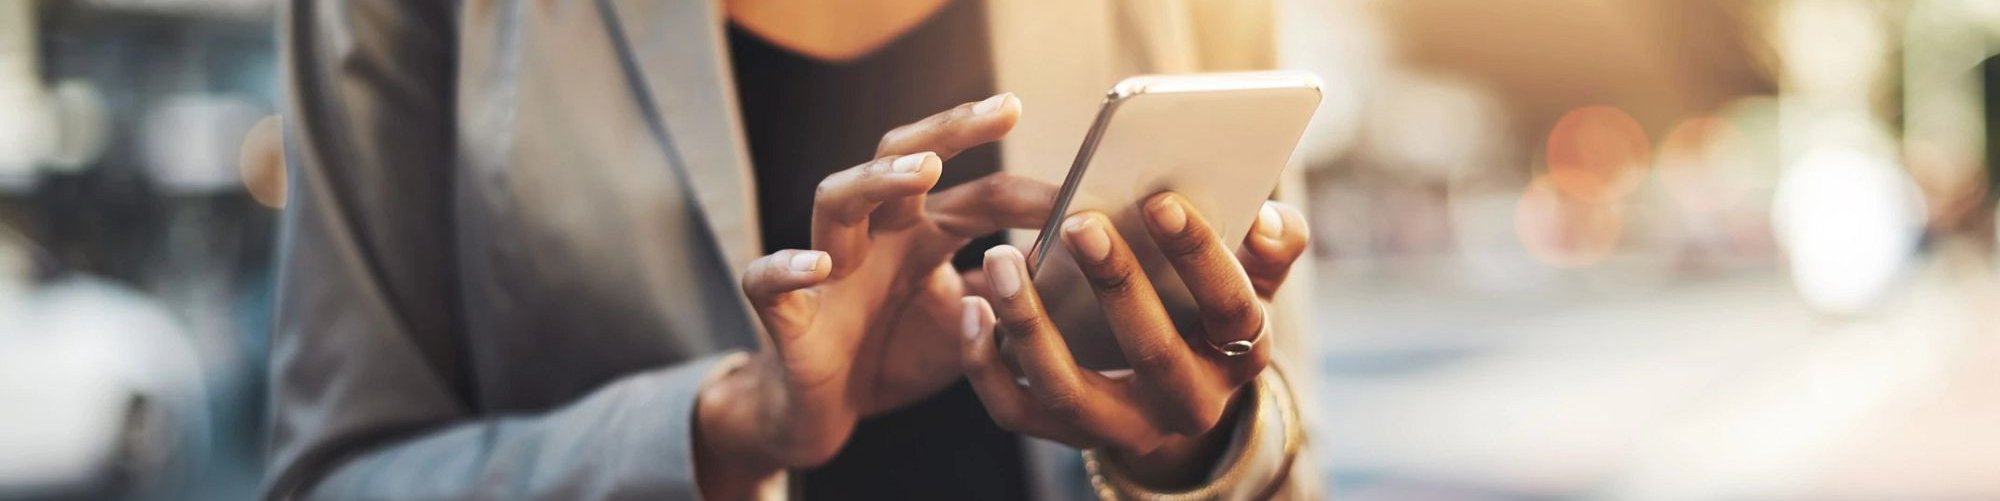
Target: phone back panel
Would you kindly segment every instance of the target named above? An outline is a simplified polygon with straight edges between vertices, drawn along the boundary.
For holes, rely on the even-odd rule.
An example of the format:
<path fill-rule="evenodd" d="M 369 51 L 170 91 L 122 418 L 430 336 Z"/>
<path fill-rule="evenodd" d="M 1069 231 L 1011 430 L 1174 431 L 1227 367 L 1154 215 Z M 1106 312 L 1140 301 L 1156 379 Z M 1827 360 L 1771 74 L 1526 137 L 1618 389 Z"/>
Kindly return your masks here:
<path fill-rule="evenodd" d="M 1240 247 L 1263 202 L 1272 194 L 1320 100 L 1320 80 L 1305 72 L 1261 72 L 1131 77 L 1111 91 L 1066 180 L 1058 213 L 1068 216 L 1087 210 L 1105 213 L 1134 251 L 1183 335 L 1199 336 L 1198 310 L 1185 286 L 1149 236 L 1138 205 L 1153 194 L 1172 190 L 1184 196 L 1215 229 L 1231 251 Z M 1043 229 L 1028 257 L 1034 282 L 1055 325 L 1060 329 L 1080 365 L 1101 371 L 1128 367 L 1091 290 L 1058 234 L 1059 218 Z"/>

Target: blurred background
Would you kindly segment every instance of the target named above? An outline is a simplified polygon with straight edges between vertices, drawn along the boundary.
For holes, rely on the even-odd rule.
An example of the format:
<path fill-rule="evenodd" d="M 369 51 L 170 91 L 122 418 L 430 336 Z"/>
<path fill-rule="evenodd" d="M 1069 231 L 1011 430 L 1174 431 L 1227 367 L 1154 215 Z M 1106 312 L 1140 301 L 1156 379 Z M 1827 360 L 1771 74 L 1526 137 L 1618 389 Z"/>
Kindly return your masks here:
<path fill-rule="evenodd" d="M 1974 0 L 1284 0 L 1284 63 L 1325 77 L 1327 97 L 1298 159 L 1311 189 L 1316 299 L 1315 452 L 1336 497 L 1353 500 L 1658 499 L 2000 499 L 2000 287 L 1996 287 L 1995 143 L 2000 127 L 2000 1 Z M 0 0 L 0 498 L 250 498 L 258 477 L 264 348 L 270 326 L 272 242 L 284 187 L 275 140 L 276 60 L 271 0 Z"/>
<path fill-rule="evenodd" d="M 277 211 L 251 198 L 245 181 L 277 169 L 239 171 L 241 165 L 278 166 L 275 147 L 261 161 L 241 162 L 246 133 L 272 112 L 277 95 L 272 3 L 268 0 L 0 0 L 0 499 L 248 499 L 254 495 L 261 442 L 264 343 L 271 325 L 271 259 Z"/>

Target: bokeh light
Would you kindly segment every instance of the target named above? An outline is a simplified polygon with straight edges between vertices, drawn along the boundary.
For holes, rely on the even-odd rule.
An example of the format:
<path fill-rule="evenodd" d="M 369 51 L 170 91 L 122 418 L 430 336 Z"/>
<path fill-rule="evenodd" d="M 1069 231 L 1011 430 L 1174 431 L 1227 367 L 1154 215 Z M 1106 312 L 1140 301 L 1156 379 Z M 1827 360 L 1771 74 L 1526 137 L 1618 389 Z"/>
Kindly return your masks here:
<path fill-rule="evenodd" d="M 258 203 L 271 208 L 284 208 L 286 194 L 286 168 L 282 150 L 282 134 L 280 117 L 276 115 L 271 115 L 257 121 L 246 134 L 239 155 L 239 168 L 245 189 Z"/>
<path fill-rule="evenodd" d="M 150 161 L 147 166 L 154 179 L 167 191 L 177 193 L 199 193 L 233 189 L 241 185 L 238 164 L 243 137 L 265 114 L 259 106 L 245 98 L 200 94 L 171 96 L 142 119 L 139 130 L 142 151 Z"/>
<path fill-rule="evenodd" d="M 1625 226 L 1624 207 L 1613 203 L 1596 203 L 1567 197 L 1550 177 L 1537 177 L 1526 187 L 1516 206 L 1515 224 L 1517 235 L 1530 254 L 1546 264 L 1570 268 L 1587 266 L 1603 260 L 1616 248 Z"/>
<path fill-rule="evenodd" d="M 1590 106 L 1572 110 L 1561 117 L 1552 128 L 1547 141 L 1546 158 L 1549 179 L 1562 194 L 1587 202 L 1602 203 L 1618 200 L 1631 193 L 1643 179 L 1651 156 L 1650 142 L 1644 129 L 1637 120 L 1619 109 L 1609 106 Z"/>
<path fill-rule="evenodd" d="M 1777 239 L 1788 255 L 1793 282 L 1803 299 L 1822 311 L 1840 314 L 1860 313 L 1871 307 L 1891 284 L 1914 253 L 1923 227 L 1924 204 L 1913 182 L 1892 160 L 1851 148 L 1833 147 L 1813 151 L 1788 168 L 1775 193 L 1772 218 Z"/>
<path fill-rule="evenodd" d="M 96 85 L 84 79 L 70 79 L 57 84 L 50 94 L 49 104 L 54 140 L 45 162 L 48 169 L 64 172 L 73 172 L 89 168 L 101 157 L 109 146 L 112 133 L 111 114 L 104 96 Z"/>

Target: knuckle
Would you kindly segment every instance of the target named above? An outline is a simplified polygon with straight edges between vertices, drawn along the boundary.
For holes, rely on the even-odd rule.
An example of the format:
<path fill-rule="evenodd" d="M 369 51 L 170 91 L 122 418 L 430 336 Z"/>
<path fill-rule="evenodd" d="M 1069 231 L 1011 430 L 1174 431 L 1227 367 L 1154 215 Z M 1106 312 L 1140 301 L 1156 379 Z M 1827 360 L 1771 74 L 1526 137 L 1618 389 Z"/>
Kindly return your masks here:
<path fill-rule="evenodd" d="M 1000 319 L 997 325 L 1006 333 L 1012 336 L 1027 336 L 1039 331 L 1042 325 L 1041 318 L 1034 316 L 1020 316 Z M 1010 347 L 1019 343 L 1009 343 Z"/>
<path fill-rule="evenodd" d="M 1205 310 L 1212 322 L 1218 326 L 1232 330 L 1250 330 L 1258 320 L 1261 313 L 1258 307 L 1249 299 L 1233 297 L 1223 300 L 1218 304 Z"/>
<path fill-rule="evenodd" d="M 831 200 L 838 193 L 840 182 L 837 176 L 830 176 L 820 181 L 815 187 L 814 196 L 815 205 L 821 205 Z"/>
<path fill-rule="evenodd" d="M 866 186 L 873 183 L 879 182 L 890 169 L 895 159 L 902 157 L 904 155 L 898 155 L 887 157 L 877 158 L 861 164 L 851 169 L 851 177 L 847 183 L 856 186 Z"/>
<path fill-rule="evenodd" d="M 1084 421 L 1086 414 L 1082 395 L 1074 388 L 1058 386 L 1046 389 L 1038 400 L 1039 406 L 1048 416 L 1061 422 L 1070 423 L 1079 423 Z"/>
<path fill-rule="evenodd" d="M 1163 373 L 1172 371 L 1179 361 L 1172 349 L 1160 342 L 1151 342 L 1133 346 L 1133 354 L 1129 363 L 1137 370 L 1153 373 Z"/>
<path fill-rule="evenodd" d="M 1097 271 L 1090 274 L 1090 281 L 1095 289 L 1101 294 L 1116 297 L 1122 297 L 1130 295 L 1137 284 L 1131 267 L 1121 264 L 1105 264 L 1097 267 Z"/>
<path fill-rule="evenodd" d="M 976 102 L 974 103 L 963 103 L 935 116 L 934 119 L 933 127 L 948 132 L 952 127 L 971 115 Z"/>
<path fill-rule="evenodd" d="M 1198 228 L 1192 228 L 1175 235 L 1161 235 L 1158 241 L 1159 246 L 1163 254 L 1170 259 L 1179 262 L 1194 262 L 1204 260 L 1208 255 L 1208 239 L 1202 238 L 1196 234 L 1200 233 Z"/>
<path fill-rule="evenodd" d="M 1220 248 L 1220 244 L 1208 229 L 1208 225 L 1193 216 L 1188 216 L 1187 226 L 1178 232 L 1162 232 L 1154 227 L 1154 240 L 1160 243 L 1160 253 L 1175 261 L 1206 261 L 1211 249 Z"/>
<path fill-rule="evenodd" d="M 975 182 L 973 189 L 979 200 L 997 201 L 1000 196 L 1010 193 L 1007 179 L 1005 174 L 986 175 Z"/>

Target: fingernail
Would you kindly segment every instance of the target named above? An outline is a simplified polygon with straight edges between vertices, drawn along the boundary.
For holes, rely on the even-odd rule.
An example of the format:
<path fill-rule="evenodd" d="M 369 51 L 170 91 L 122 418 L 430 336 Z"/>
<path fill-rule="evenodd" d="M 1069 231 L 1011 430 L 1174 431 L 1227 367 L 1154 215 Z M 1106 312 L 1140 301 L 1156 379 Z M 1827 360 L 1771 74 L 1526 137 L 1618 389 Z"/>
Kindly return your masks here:
<path fill-rule="evenodd" d="M 817 270 L 827 255 L 822 252 L 813 251 L 811 252 L 802 252 L 795 255 L 790 260 L 790 266 L 793 271 L 800 272 L 809 272 Z"/>
<path fill-rule="evenodd" d="M 989 276 L 996 294 L 1001 297 L 1012 297 L 1019 292 L 1023 281 L 1020 275 L 1019 253 L 1010 246 L 999 246 L 988 250 L 985 254 L 987 258 L 986 270 Z"/>
<path fill-rule="evenodd" d="M 1256 230 L 1258 234 L 1268 239 L 1278 239 L 1282 235 L 1284 223 L 1282 217 L 1272 204 L 1266 203 L 1260 209 L 1256 226 Z"/>
<path fill-rule="evenodd" d="M 983 329 L 982 313 L 979 306 L 981 302 L 978 298 L 967 297 L 962 300 L 963 309 L 962 322 L 962 335 L 968 339 L 976 338 Z"/>
<path fill-rule="evenodd" d="M 992 96 L 981 101 L 975 105 L 973 111 L 978 114 L 988 114 L 999 110 L 1006 100 L 1008 93 L 1003 93 Z"/>
<path fill-rule="evenodd" d="M 1155 203 L 1151 214 L 1156 227 L 1164 233 L 1169 234 L 1179 234 L 1185 229 L 1187 222 L 1187 216 L 1178 198 L 1174 196 L 1165 196 L 1159 198 Z"/>
<path fill-rule="evenodd" d="M 1110 249 L 1110 243 L 1109 236 L 1096 216 L 1080 215 L 1070 218 L 1065 224 L 1065 231 L 1070 237 L 1071 245 L 1087 260 L 1094 263 L 1101 262 L 1108 256 Z"/>
<path fill-rule="evenodd" d="M 928 152 L 902 156 L 893 161 L 891 165 L 892 170 L 896 172 L 905 174 L 917 172 L 929 157 L 935 154 Z"/>

